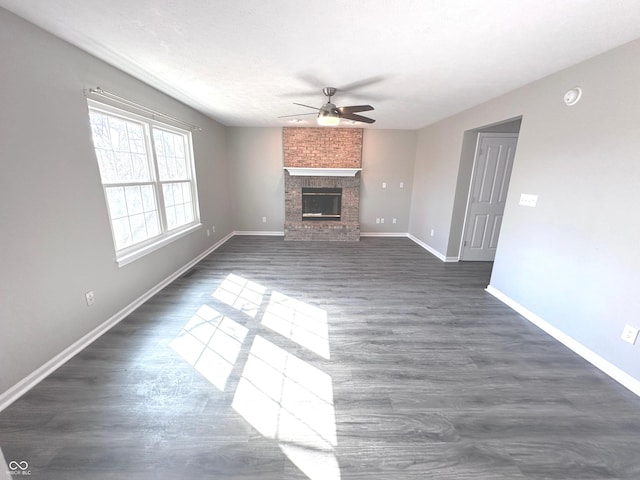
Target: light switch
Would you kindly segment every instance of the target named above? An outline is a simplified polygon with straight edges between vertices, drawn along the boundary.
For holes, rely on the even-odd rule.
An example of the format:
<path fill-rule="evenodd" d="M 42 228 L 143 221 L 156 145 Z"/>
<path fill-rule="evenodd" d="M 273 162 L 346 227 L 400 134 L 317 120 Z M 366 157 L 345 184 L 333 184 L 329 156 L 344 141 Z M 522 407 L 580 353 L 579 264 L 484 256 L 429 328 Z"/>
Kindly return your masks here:
<path fill-rule="evenodd" d="M 629 325 L 625 325 L 623 332 L 621 336 L 622 340 L 632 345 L 635 344 L 636 341 L 638 337 L 639 329 L 633 326 Z"/>
<path fill-rule="evenodd" d="M 537 203 L 538 195 L 530 194 L 524 194 L 524 193 L 520 195 L 519 205 L 535 208 Z"/>

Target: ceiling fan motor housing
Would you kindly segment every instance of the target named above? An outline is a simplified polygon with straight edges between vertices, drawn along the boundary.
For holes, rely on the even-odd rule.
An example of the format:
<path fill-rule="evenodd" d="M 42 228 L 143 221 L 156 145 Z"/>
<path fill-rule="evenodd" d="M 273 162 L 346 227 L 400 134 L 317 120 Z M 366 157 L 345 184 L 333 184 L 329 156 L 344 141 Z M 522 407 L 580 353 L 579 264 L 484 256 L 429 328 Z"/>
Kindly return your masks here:
<path fill-rule="evenodd" d="M 321 107 L 319 113 L 325 112 L 326 113 L 338 114 L 339 112 L 335 104 L 328 102 Z"/>
<path fill-rule="evenodd" d="M 329 97 L 330 98 L 335 95 L 336 91 L 337 91 L 336 88 L 332 87 L 324 87 L 323 90 L 324 95 Z"/>

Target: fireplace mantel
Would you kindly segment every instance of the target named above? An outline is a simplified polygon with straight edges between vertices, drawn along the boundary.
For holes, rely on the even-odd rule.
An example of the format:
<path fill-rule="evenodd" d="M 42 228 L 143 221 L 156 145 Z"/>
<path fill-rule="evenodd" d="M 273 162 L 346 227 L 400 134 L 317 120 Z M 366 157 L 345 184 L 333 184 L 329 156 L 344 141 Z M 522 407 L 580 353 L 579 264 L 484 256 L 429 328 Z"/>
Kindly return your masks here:
<path fill-rule="evenodd" d="M 291 167 L 283 167 L 288 171 L 291 176 L 311 176 L 334 177 L 352 177 L 356 175 L 356 173 L 362 170 L 361 168 L 313 168 Z"/>

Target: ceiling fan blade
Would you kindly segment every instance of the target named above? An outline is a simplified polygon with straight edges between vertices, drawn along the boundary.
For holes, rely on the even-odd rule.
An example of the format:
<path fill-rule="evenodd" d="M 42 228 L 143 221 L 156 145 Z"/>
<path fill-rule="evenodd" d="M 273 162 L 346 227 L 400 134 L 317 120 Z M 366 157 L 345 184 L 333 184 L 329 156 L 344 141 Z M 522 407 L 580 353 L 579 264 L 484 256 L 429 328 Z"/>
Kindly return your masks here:
<path fill-rule="evenodd" d="M 320 110 L 319 108 L 303 104 L 294 102 L 293 101 L 294 105 L 304 106 L 303 107 L 311 108 L 315 110 Z"/>
<path fill-rule="evenodd" d="M 356 106 L 350 106 L 338 107 L 337 109 L 340 113 L 341 114 L 348 114 L 357 112 L 361 112 L 374 110 L 373 106 L 367 105 L 360 105 Z"/>
<path fill-rule="evenodd" d="M 283 118 L 299 116 L 310 115 L 317 115 L 317 113 L 315 112 L 311 112 L 309 113 L 294 114 L 290 115 L 279 116 L 276 118 Z"/>
<path fill-rule="evenodd" d="M 357 81 L 338 87 L 338 91 L 343 92 L 350 92 L 361 89 L 365 87 L 379 83 L 387 79 L 386 77 L 380 75 L 371 77 Z"/>
<path fill-rule="evenodd" d="M 346 113 L 348 114 L 341 114 L 340 117 L 342 119 L 352 120 L 354 121 L 366 123 L 371 124 L 375 122 L 375 120 L 370 118 L 355 114 L 351 113 Z"/>

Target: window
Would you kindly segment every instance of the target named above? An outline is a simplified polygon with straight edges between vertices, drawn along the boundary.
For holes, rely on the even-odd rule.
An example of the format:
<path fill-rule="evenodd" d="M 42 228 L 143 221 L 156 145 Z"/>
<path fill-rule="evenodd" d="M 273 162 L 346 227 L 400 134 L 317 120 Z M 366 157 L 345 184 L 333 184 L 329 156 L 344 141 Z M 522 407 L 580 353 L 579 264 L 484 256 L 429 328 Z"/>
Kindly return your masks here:
<path fill-rule="evenodd" d="M 195 175 L 190 132 L 89 100 L 89 115 L 93 141 L 110 219 L 117 260 L 121 264 L 127 263 L 189 232 L 199 226 L 199 216 Z"/>

